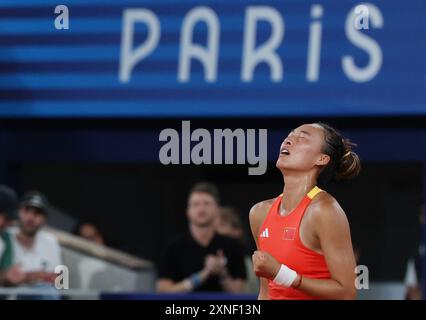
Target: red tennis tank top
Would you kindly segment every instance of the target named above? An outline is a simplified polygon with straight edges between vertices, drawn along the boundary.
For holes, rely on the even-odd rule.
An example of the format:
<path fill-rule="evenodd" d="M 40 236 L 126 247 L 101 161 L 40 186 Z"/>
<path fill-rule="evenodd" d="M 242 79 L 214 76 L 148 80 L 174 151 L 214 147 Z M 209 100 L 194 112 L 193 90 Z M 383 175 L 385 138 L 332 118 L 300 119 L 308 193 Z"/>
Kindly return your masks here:
<path fill-rule="evenodd" d="M 279 212 L 282 196 L 278 196 L 269 211 L 259 231 L 258 238 L 259 250 L 267 252 L 277 259 L 279 263 L 284 264 L 306 278 L 325 279 L 330 278 L 330 274 L 324 256 L 304 246 L 299 236 L 299 230 L 300 224 L 306 209 L 317 194 L 323 190 L 315 186 L 301 201 L 295 209 L 285 216 L 281 216 Z M 269 289 L 269 299 L 318 299 L 308 295 L 299 290 L 291 288 L 287 288 L 276 284 L 270 279 L 268 283 Z"/>

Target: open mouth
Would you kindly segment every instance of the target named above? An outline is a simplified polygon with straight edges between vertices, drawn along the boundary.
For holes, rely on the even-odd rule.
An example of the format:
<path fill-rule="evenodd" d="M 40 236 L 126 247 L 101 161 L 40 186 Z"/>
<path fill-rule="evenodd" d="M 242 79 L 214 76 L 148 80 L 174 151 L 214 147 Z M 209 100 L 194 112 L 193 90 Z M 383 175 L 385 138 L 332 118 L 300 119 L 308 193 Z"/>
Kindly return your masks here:
<path fill-rule="evenodd" d="M 282 148 L 280 151 L 280 155 L 290 155 L 290 153 L 288 149 L 286 148 Z"/>

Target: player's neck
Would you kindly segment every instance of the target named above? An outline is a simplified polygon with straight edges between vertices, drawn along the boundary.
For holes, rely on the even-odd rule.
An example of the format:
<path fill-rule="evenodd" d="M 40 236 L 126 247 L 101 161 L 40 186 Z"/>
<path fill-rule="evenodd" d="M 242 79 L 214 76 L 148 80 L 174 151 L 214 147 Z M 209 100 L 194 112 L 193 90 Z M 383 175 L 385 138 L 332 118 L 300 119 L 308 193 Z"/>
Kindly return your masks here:
<path fill-rule="evenodd" d="M 213 224 L 212 224 L 208 226 L 199 226 L 191 222 L 190 227 L 190 232 L 195 241 L 197 242 L 203 246 L 208 246 L 213 237 L 215 233 L 215 229 Z"/>
<path fill-rule="evenodd" d="M 283 176 L 284 180 L 283 199 L 281 203 L 280 214 L 285 215 L 291 212 L 300 202 L 303 198 L 317 183 L 315 175 L 310 173 L 297 173 L 287 173 Z"/>

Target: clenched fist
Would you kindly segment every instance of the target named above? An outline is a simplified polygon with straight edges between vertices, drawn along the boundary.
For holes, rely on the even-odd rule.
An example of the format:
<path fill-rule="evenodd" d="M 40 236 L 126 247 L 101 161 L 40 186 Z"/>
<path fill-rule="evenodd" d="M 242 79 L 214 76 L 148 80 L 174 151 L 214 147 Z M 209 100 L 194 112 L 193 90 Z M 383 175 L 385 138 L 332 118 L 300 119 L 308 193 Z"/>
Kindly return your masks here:
<path fill-rule="evenodd" d="M 252 256 L 253 265 L 255 274 L 259 277 L 263 277 L 272 280 L 274 279 L 280 268 L 280 264 L 273 256 L 266 252 L 262 251 L 255 251 Z"/>

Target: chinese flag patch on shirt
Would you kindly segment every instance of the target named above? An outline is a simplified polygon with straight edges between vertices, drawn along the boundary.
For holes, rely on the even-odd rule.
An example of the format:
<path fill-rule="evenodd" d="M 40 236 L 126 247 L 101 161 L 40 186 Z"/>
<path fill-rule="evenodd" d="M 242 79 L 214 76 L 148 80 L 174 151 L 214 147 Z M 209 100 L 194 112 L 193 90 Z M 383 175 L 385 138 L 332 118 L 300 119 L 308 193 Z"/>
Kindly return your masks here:
<path fill-rule="evenodd" d="M 294 240 L 296 232 L 296 228 L 294 227 L 284 227 L 283 241 L 284 240 Z"/>

